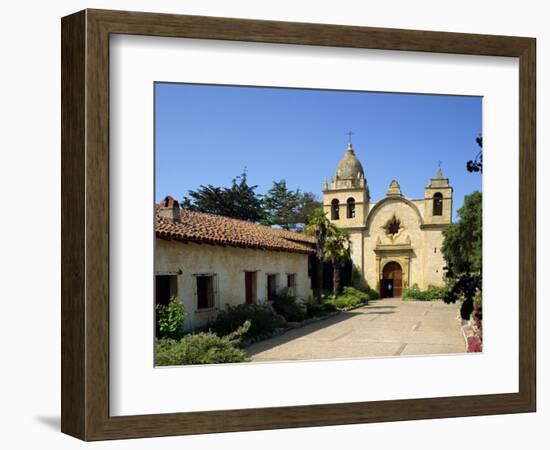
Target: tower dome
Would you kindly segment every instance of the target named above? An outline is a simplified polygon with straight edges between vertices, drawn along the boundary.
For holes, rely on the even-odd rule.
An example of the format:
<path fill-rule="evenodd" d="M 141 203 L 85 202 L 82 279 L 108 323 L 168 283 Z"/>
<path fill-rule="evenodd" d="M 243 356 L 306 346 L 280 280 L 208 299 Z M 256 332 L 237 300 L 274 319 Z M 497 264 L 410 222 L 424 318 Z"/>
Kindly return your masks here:
<path fill-rule="evenodd" d="M 347 149 L 343 158 L 338 165 L 336 171 L 336 179 L 351 179 L 355 180 L 360 178 L 364 178 L 364 172 L 361 164 L 354 152 L 353 147 L 351 143 L 349 143 Z"/>

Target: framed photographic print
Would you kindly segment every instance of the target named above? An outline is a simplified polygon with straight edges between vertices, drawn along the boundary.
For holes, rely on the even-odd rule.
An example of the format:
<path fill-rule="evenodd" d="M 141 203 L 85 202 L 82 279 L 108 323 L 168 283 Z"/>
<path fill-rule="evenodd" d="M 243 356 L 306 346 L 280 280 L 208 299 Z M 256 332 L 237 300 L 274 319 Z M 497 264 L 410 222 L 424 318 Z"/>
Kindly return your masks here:
<path fill-rule="evenodd" d="M 535 266 L 535 39 L 527 38 L 85 9 L 62 20 L 62 431 L 85 440 L 128 438 L 464 416 L 536 411 Z"/>

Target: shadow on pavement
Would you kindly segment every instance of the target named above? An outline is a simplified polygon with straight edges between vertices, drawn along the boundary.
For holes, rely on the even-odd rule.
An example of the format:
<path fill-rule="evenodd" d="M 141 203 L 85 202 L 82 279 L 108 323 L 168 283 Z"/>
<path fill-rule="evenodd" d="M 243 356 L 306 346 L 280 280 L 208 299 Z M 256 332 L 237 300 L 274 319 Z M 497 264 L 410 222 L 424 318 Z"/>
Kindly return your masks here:
<path fill-rule="evenodd" d="M 289 342 L 306 336 L 319 330 L 324 329 L 359 315 L 368 315 L 375 314 L 379 315 L 386 314 L 395 314 L 394 310 L 384 311 L 369 311 L 370 309 L 393 308 L 397 307 L 391 305 L 385 306 L 371 306 L 370 304 L 350 311 L 342 311 L 337 315 L 332 317 L 308 324 L 296 329 L 290 330 L 281 335 L 258 342 L 253 344 L 249 347 L 243 349 L 249 357 Z M 373 303 L 377 301 L 370 301 Z"/>

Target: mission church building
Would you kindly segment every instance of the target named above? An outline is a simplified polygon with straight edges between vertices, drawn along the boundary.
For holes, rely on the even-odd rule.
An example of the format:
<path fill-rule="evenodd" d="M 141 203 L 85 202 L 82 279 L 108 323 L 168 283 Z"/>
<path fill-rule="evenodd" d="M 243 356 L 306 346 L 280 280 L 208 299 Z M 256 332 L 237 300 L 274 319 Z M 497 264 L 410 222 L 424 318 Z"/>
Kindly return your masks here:
<path fill-rule="evenodd" d="M 410 199 L 404 196 L 397 181 L 391 181 L 385 197 L 377 201 L 371 199 L 363 168 L 350 143 L 329 184 L 326 179 L 323 185 L 323 207 L 331 222 L 349 233 L 351 244 L 352 263 L 359 276 L 360 281 L 379 291 L 382 297 L 400 297 L 403 289 L 416 284 L 422 289 L 426 289 L 429 285 L 438 286 L 444 285 L 444 268 L 446 264 L 441 249 L 443 241 L 443 231 L 451 222 L 453 189 L 439 167 L 436 175 L 424 190 L 424 199 Z"/>

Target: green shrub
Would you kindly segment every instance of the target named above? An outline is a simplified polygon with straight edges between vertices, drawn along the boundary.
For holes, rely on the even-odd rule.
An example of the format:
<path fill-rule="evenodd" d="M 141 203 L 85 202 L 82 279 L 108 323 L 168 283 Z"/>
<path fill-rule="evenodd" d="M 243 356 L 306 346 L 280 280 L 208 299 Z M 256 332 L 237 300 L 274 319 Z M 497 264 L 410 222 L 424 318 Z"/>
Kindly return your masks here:
<path fill-rule="evenodd" d="M 238 305 L 227 305 L 207 327 L 219 336 L 224 336 L 236 331 L 240 327 L 247 321 L 250 321 L 250 326 L 242 339 L 250 339 L 271 334 L 280 324 L 271 307 L 267 305 L 254 305 L 240 304 Z"/>
<path fill-rule="evenodd" d="M 420 290 L 419 286 L 415 283 L 414 285 L 408 288 L 404 289 L 402 297 L 406 300 L 408 299 L 424 301 L 429 301 L 439 299 L 443 299 L 447 291 L 447 287 L 438 287 L 431 285 L 429 285 L 427 290 L 424 291 Z"/>
<path fill-rule="evenodd" d="M 351 287 L 344 287 L 343 290 L 343 295 L 346 296 L 354 297 L 358 298 L 362 302 L 366 302 L 370 299 L 370 295 L 369 292 L 364 291 Z"/>
<path fill-rule="evenodd" d="M 369 287 L 366 292 L 368 294 L 369 300 L 374 300 L 379 299 L 379 292 L 376 290 L 372 289 Z"/>
<path fill-rule="evenodd" d="M 170 298 L 168 305 L 156 304 L 156 314 L 157 336 L 162 337 L 173 337 L 180 329 L 186 317 L 185 309 L 183 304 L 177 296 L 174 296 Z"/>
<path fill-rule="evenodd" d="M 308 300 L 305 304 L 307 317 L 316 317 L 325 315 L 328 313 L 336 311 L 336 308 L 330 303 L 325 302 L 319 303 L 314 300 Z"/>
<path fill-rule="evenodd" d="M 176 365 L 207 364 L 244 362 L 248 360 L 246 354 L 241 350 L 235 347 L 248 331 L 251 325 L 247 320 L 243 325 L 234 332 L 224 337 L 220 337 L 211 332 L 203 332 L 188 334 L 178 340 L 167 338 L 156 339 L 156 349 L 155 360 L 157 366 Z"/>
<path fill-rule="evenodd" d="M 420 290 L 419 286 L 416 283 L 411 286 L 407 288 L 404 289 L 402 294 L 402 298 L 405 299 L 424 300 L 424 293 Z"/>
<path fill-rule="evenodd" d="M 325 303 L 333 306 L 334 308 L 339 309 L 351 308 L 360 304 L 366 303 L 370 300 L 373 295 L 369 290 L 369 292 L 365 292 L 352 287 L 344 287 L 342 294 L 334 298 L 327 300 Z"/>
<path fill-rule="evenodd" d="M 353 307 L 358 305 L 362 303 L 357 297 L 353 297 L 341 295 L 334 298 L 326 301 L 326 303 L 331 305 L 336 309 L 344 309 Z"/>
<path fill-rule="evenodd" d="M 305 319 L 307 316 L 306 308 L 303 306 L 297 303 L 295 298 L 290 296 L 280 295 L 275 298 L 272 303 L 273 308 L 277 313 L 284 317 L 286 321 L 293 322 L 299 322 Z"/>
<path fill-rule="evenodd" d="M 433 300 L 438 299 L 442 299 L 444 298 L 446 293 L 447 293 L 447 287 L 445 286 L 441 287 L 437 287 L 432 285 L 429 285 L 427 291 L 426 290 L 428 299 Z"/>
<path fill-rule="evenodd" d="M 343 294 L 346 295 L 346 290 L 347 288 L 347 295 L 357 296 L 367 300 L 375 300 L 380 298 L 378 291 L 371 288 L 367 286 L 367 287 L 361 289 L 350 287 L 344 288 Z"/>

